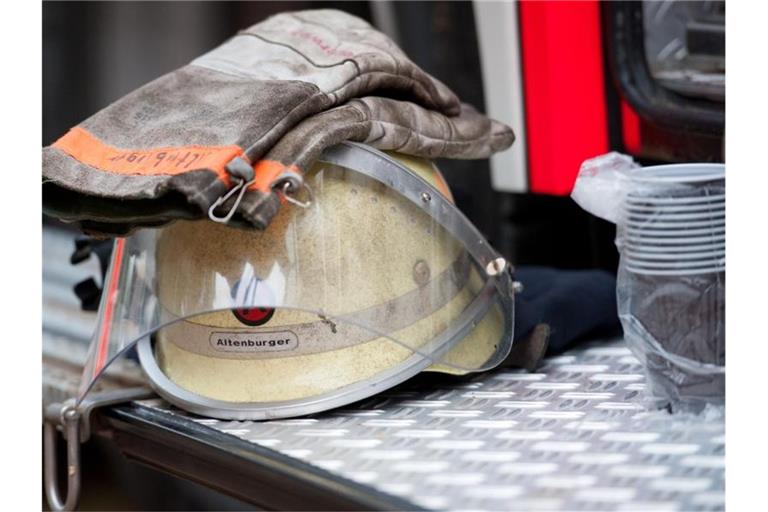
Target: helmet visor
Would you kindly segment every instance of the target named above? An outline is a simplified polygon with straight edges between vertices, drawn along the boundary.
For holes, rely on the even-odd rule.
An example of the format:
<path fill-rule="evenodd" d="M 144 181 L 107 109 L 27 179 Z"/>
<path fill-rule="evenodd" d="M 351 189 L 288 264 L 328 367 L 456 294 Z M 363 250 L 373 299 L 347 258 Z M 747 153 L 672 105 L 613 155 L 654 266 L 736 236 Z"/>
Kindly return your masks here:
<path fill-rule="evenodd" d="M 317 394 L 337 393 L 366 381 L 391 385 L 433 365 L 452 374 L 492 369 L 510 352 L 513 328 L 513 301 L 511 277 L 502 260 L 444 194 L 433 184 L 385 154 L 357 144 L 343 144 L 328 151 L 304 178 L 314 197 L 308 207 L 285 203 L 266 230 L 242 229 L 207 221 L 179 221 L 158 229 L 146 229 L 116 241 L 102 299 L 98 323 L 81 388 L 81 398 L 113 359 L 140 340 L 154 340 L 156 364 L 171 381 L 204 395 L 217 395 L 215 381 L 282 368 L 279 374 L 301 376 L 279 386 L 280 390 L 315 386 L 320 378 L 333 381 L 317 388 Z M 231 397 L 231 401 L 253 401 L 246 383 L 244 394 Z M 276 399 L 288 402 L 300 396 L 281 391 Z"/>

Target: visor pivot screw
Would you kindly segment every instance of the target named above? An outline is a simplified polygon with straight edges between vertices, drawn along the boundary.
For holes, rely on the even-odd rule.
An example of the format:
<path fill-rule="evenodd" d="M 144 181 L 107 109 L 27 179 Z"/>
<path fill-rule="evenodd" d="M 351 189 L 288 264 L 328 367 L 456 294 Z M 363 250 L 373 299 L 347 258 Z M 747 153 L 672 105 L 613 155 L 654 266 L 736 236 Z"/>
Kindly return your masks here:
<path fill-rule="evenodd" d="M 513 281 L 512 285 L 512 289 L 513 293 L 517 294 L 521 293 L 524 289 L 524 285 L 521 282 L 517 281 Z"/>
<path fill-rule="evenodd" d="M 503 272 L 505 268 L 507 263 L 505 259 L 500 257 L 489 262 L 486 267 L 486 273 L 490 276 L 494 276 L 498 275 Z"/>
<path fill-rule="evenodd" d="M 430 270 L 429 266 L 425 260 L 419 260 L 414 264 L 413 271 L 413 278 L 417 285 L 420 286 L 427 284 L 430 278 Z"/>
<path fill-rule="evenodd" d="M 422 201 L 426 203 L 430 202 L 431 200 L 431 195 L 427 192 L 422 192 L 421 197 Z"/>

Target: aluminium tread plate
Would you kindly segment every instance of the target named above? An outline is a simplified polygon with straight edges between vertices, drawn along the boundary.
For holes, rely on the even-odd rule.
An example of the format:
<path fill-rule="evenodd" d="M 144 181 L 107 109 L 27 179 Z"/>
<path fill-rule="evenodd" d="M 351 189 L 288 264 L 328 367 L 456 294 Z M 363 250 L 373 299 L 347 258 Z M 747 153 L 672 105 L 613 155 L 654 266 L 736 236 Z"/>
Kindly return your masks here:
<path fill-rule="evenodd" d="M 714 409 L 696 417 L 659 411 L 647 412 L 643 404 L 644 378 L 641 365 L 619 340 L 572 351 L 549 360 L 537 374 L 504 369 L 463 379 L 419 377 L 390 391 L 341 409 L 304 418 L 264 422 L 208 420 L 179 411 L 160 399 L 144 400 L 140 404 L 278 452 L 426 508 L 460 510 L 722 510 L 724 506 L 724 416 Z"/>

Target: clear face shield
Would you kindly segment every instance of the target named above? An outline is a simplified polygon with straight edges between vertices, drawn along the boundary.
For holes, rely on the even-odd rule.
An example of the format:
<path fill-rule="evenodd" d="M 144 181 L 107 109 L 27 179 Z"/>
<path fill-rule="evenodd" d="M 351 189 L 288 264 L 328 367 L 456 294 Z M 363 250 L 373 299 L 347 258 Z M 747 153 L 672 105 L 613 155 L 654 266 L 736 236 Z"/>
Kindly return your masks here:
<path fill-rule="evenodd" d="M 424 370 L 461 374 L 492 369 L 508 355 L 513 339 L 513 299 L 511 269 L 447 197 L 443 182 L 409 169 L 390 156 L 363 145 L 346 142 L 327 151 L 304 178 L 314 197 L 307 207 L 286 203 L 266 230 L 241 229 L 205 220 L 176 222 L 158 229 L 144 229 L 116 242 L 103 293 L 98 322 L 80 390 L 81 400 L 108 365 L 137 342 L 140 362 L 157 393 L 176 405 L 202 415 L 238 419 L 262 419 L 303 415 L 344 405 L 387 389 Z"/>

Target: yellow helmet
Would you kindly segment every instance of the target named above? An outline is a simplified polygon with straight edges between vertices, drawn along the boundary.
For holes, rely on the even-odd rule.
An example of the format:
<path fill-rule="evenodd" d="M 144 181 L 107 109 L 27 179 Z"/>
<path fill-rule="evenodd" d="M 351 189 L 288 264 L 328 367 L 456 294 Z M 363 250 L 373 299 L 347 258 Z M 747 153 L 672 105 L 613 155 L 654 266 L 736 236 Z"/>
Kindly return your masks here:
<path fill-rule="evenodd" d="M 132 251 L 147 260 L 129 273 L 146 283 L 140 293 L 151 297 L 154 318 L 140 332 L 139 359 L 151 383 L 160 395 L 178 406 L 203 415 L 237 419 L 261 419 L 301 415 L 336 407 L 374 394 L 425 370 L 459 374 L 493 368 L 508 354 L 512 339 L 512 291 L 506 262 L 496 254 L 453 205 L 450 191 L 436 167 L 427 160 L 395 154 L 386 155 L 366 146 L 348 143 L 327 152 L 304 176 L 305 187 L 312 192 L 311 205 L 285 203 L 266 230 L 243 229 L 205 220 L 176 222 L 145 235 Z"/>

